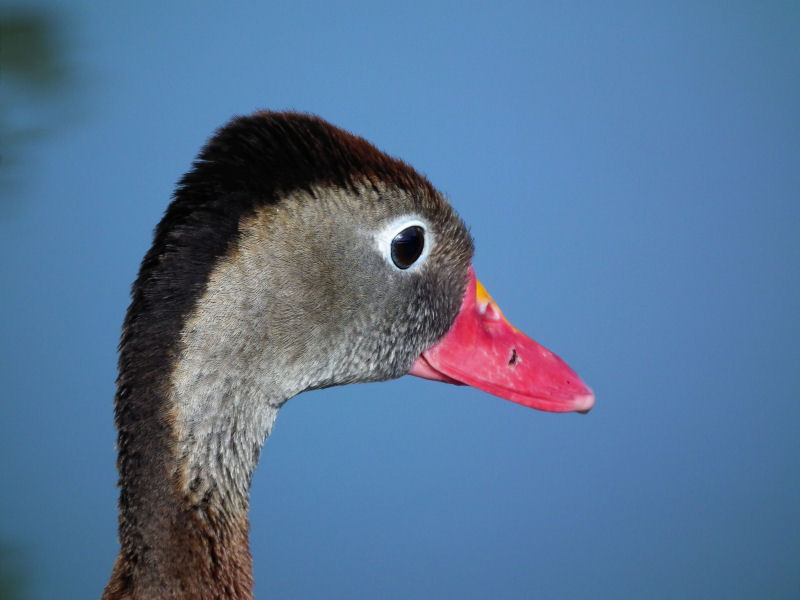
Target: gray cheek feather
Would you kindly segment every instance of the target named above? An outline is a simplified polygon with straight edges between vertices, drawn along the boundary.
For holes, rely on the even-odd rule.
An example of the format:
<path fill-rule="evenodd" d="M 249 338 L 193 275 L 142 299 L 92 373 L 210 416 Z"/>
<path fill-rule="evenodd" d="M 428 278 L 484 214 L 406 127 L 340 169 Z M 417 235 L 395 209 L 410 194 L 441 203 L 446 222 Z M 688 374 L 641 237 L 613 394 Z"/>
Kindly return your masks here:
<path fill-rule="evenodd" d="M 411 275 L 391 268 L 375 247 L 374 232 L 410 199 L 396 196 L 391 203 L 379 199 L 377 190 L 364 209 L 364 198 L 354 199 L 352 192 L 328 189 L 297 192 L 283 204 L 264 208 L 240 226 L 240 243 L 219 261 L 180 336 L 180 353 L 171 375 L 170 398 L 175 413 L 179 474 L 183 490 L 198 497 L 215 487 L 225 496 L 244 498 L 261 448 L 283 403 L 304 390 L 354 382 L 385 380 L 405 374 L 417 356 L 445 333 L 457 311 L 461 292 L 435 288 L 443 281 L 431 264 Z M 444 270 L 467 271 L 464 258 L 462 264 L 443 262 Z M 455 294 L 456 301 L 448 304 L 445 299 Z"/>

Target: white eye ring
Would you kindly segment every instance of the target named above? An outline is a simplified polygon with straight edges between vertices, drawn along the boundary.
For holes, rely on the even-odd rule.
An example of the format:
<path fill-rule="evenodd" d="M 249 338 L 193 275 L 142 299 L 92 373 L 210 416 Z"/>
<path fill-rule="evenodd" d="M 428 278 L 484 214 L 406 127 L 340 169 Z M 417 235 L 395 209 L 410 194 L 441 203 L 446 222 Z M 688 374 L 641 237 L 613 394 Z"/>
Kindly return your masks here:
<path fill-rule="evenodd" d="M 395 270 L 401 272 L 413 272 L 419 269 L 426 261 L 434 242 L 434 238 L 427 223 L 416 216 L 409 216 L 408 215 L 396 219 L 390 222 L 378 232 L 374 236 L 377 250 L 388 264 Z M 424 236 L 424 242 L 422 251 L 418 258 L 408 267 L 404 269 L 397 266 L 392 257 L 392 244 L 398 234 L 411 227 L 419 227 L 423 230 Z"/>

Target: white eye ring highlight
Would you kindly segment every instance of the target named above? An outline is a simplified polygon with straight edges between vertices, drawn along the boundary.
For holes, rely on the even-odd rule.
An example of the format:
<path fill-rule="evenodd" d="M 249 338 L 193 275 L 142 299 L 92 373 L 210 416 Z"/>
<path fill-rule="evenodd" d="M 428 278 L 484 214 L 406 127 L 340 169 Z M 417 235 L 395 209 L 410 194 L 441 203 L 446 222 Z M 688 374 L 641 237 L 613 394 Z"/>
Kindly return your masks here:
<path fill-rule="evenodd" d="M 419 269 L 426 261 L 434 242 L 434 238 L 427 223 L 416 216 L 404 216 L 390 222 L 378 232 L 374 236 L 376 247 L 378 251 L 384 259 L 394 270 L 402 272 L 413 272 Z M 424 238 L 423 248 L 421 254 L 409 267 L 404 269 L 397 266 L 392 257 L 392 243 L 398 234 L 411 227 L 418 227 L 423 230 Z"/>

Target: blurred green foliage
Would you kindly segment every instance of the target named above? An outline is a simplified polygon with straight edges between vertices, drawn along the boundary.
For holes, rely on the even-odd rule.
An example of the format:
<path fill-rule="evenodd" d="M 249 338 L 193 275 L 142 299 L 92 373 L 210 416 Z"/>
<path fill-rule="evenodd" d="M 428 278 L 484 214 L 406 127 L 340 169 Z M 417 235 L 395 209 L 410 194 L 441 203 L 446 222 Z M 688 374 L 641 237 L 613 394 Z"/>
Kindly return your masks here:
<path fill-rule="evenodd" d="M 13 194 L 18 188 L 18 167 L 22 165 L 26 157 L 25 151 L 31 143 L 44 138 L 55 126 L 51 108 L 70 81 L 69 73 L 64 65 L 64 49 L 57 32 L 58 23 L 55 17 L 41 10 L 1 8 L 0 13 L 0 209 L 7 210 Z M 26 597 L 26 576 L 24 552 L 18 547 L 0 540 L 0 600 L 21 600 Z"/>
<path fill-rule="evenodd" d="M 25 165 L 29 163 L 30 153 L 35 143 L 44 139 L 64 123 L 63 104 L 64 94 L 74 81 L 66 57 L 66 45 L 61 35 L 63 28 L 60 19 L 50 12 L 38 8 L 0 8 L 0 191 L 0 208 L 7 209 L 9 200 L 25 177 Z"/>
<path fill-rule="evenodd" d="M 26 597 L 24 591 L 25 588 L 24 584 L 25 574 L 23 567 L 23 558 L 20 549 L 12 546 L 0 541 L 0 600 L 21 600 Z"/>
<path fill-rule="evenodd" d="M 27 86 L 47 93 L 65 81 L 65 74 L 59 63 L 59 53 L 54 20 L 44 12 L 23 12 L 15 12 L 0 15 L 0 63 L 4 77 L 14 77 Z"/>

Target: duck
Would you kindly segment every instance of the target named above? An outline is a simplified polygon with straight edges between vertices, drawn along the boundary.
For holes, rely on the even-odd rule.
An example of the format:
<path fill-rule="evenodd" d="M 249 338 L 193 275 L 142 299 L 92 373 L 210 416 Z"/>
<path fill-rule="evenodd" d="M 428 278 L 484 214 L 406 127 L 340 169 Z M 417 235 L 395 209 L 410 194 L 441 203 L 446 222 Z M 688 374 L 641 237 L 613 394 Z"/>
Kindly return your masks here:
<path fill-rule="evenodd" d="M 385 381 L 409 374 L 440 382 L 468 385 L 528 407 L 554 412 L 586 412 L 594 405 L 594 394 L 564 361 L 511 325 L 476 276 L 472 263 L 474 244 L 468 229 L 446 198 L 410 165 L 377 149 L 373 144 L 314 115 L 294 112 L 261 111 L 232 119 L 213 134 L 179 182 L 140 267 L 122 329 L 115 406 L 119 480 L 118 525 L 120 549 L 102 599 L 216 599 L 247 600 L 253 598 L 253 569 L 249 546 L 249 488 L 254 469 L 282 405 L 303 391 L 360 382 Z"/>

